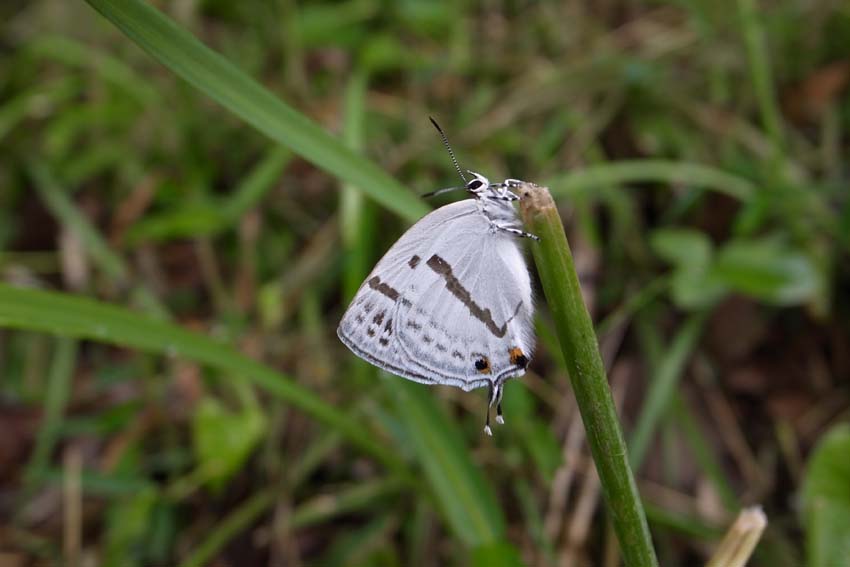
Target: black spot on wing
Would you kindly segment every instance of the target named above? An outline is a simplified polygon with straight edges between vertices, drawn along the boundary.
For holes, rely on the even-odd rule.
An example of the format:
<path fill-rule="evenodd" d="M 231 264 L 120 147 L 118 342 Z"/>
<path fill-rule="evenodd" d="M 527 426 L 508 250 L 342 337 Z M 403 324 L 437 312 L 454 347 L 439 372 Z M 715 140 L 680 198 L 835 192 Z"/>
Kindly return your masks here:
<path fill-rule="evenodd" d="M 475 367 L 478 372 L 482 374 L 490 374 L 491 370 L 489 360 L 486 356 L 480 358 L 475 361 Z"/>

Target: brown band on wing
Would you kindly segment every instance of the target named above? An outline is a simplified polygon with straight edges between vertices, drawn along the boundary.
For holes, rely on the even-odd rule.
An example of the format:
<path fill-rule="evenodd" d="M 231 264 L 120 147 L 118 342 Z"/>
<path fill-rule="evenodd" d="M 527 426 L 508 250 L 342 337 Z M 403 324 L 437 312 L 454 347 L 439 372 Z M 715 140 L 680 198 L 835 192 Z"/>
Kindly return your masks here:
<path fill-rule="evenodd" d="M 420 257 L 417 255 L 413 255 L 408 262 L 409 266 L 411 269 L 415 269 L 418 265 L 420 261 Z"/>
<path fill-rule="evenodd" d="M 397 301 L 400 295 L 399 292 L 387 284 L 382 282 L 378 276 L 375 276 L 368 280 L 368 284 L 371 289 L 375 290 L 391 299 L 393 301 Z"/>
<path fill-rule="evenodd" d="M 453 274 L 451 266 L 443 259 L 437 255 L 432 255 L 427 264 L 432 270 L 443 277 L 446 283 L 446 289 L 468 308 L 472 316 L 480 320 L 492 334 L 499 338 L 505 337 L 507 329 L 507 321 L 501 326 L 497 326 L 493 319 L 489 308 L 483 308 L 476 303 L 472 298 L 470 294 Z"/>

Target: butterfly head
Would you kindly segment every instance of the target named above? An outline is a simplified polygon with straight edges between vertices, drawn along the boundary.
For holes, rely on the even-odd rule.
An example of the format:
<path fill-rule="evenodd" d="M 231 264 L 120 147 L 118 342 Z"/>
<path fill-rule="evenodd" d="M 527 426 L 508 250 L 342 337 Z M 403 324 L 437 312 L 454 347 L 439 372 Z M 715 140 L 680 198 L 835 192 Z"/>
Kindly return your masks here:
<path fill-rule="evenodd" d="M 474 177 L 464 185 L 466 190 L 477 198 L 492 199 L 502 201 L 514 201 L 519 200 L 519 196 L 508 189 L 519 186 L 520 181 L 512 179 L 507 179 L 502 183 L 490 183 L 488 179 L 482 175 L 472 171 L 467 172 Z"/>
<path fill-rule="evenodd" d="M 480 195 L 488 191 L 490 184 L 489 180 L 484 176 L 472 171 L 467 171 L 474 177 L 466 183 L 465 188 L 468 192 L 474 195 Z"/>

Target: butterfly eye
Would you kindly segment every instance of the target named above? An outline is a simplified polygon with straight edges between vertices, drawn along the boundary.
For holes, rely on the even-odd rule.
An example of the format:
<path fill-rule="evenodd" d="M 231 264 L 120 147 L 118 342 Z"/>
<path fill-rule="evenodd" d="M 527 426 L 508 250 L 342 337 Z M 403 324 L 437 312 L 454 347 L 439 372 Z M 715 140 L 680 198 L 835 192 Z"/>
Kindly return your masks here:
<path fill-rule="evenodd" d="M 484 185 L 482 181 L 481 181 L 477 179 L 470 181 L 467 185 L 467 189 L 473 191 L 480 189 L 483 185 Z"/>

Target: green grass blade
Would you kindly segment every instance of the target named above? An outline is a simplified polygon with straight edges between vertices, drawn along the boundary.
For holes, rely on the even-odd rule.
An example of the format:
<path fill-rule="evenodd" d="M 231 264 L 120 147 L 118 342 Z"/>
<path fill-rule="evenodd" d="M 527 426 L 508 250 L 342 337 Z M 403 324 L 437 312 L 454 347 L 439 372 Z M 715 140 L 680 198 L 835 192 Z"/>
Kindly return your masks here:
<path fill-rule="evenodd" d="M 459 431 L 435 402 L 432 393 L 423 386 L 393 377 L 384 383 L 395 396 L 399 416 L 405 427 L 406 437 L 422 468 L 435 496 L 439 507 L 451 529 L 462 542 L 472 548 L 497 542 L 503 539 L 505 528 L 504 517 L 496 502 L 495 496 L 480 471 L 473 463 Z"/>
<path fill-rule="evenodd" d="M 249 210 L 257 206 L 265 195 L 273 189 L 291 158 L 291 153 L 284 147 L 273 147 L 267 151 L 263 158 L 250 173 L 247 177 L 243 179 L 229 197 L 222 202 L 221 215 L 225 225 L 236 224 L 242 216 L 246 214 Z"/>
<path fill-rule="evenodd" d="M 179 564 L 179 567 L 200 567 L 210 564 L 215 558 L 216 554 L 234 538 L 247 529 L 274 504 L 278 491 L 274 489 L 267 489 L 259 492 L 247 499 L 220 521 L 197 548 Z"/>
<path fill-rule="evenodd" d="M 120 59 L 107 54 L 97 46 L 91 46 L 66 36 L 54 35 L 45 35 L 28 45 L 26 49 L 27 54 L 34 59 L 43 59 L 60 63 L 70 68 L 78 68 L 96 74 L 109 84 L 119 88 L 142 105 L 161 103 L 162 98 L 152 82 L 145 77 L 141 77 Z"/>
<path fill-rule="evenodd" d="M 27 477 L 32 478 L 37 477 L 45 471 L 50 460 L 50 456 L 59 435 L 59 429 L 70 395 L 75 365 L 77 361 L 77 342 L 67 338 L 62 338 L 57 341 L 57 347 L 49 374 L 45 392 L 44 407 L 40 427 L 27 469 Z"/>
<path fill-rule="evenodd" d="M 605 372 L 591 318 L 583 301 L 578 278 L 559 214 L 548 189 L 527 184 L 520 189 L 522 214 L 526 229 L 540 237 L 542 241 L 532 243 L 531 247 L 539 276 L 556 328 L 574 392 L 585 427 L 588 442 L 599 476 L 608 510 L 619 541 L 625 565 L 631 566 L 658 566 L 643 508 L 628 460 L 628 454 Z"/>
<path fill-rule="evenodd" d="M 128 232 L 127 238 L 130 243 L 148 240 L 164 240 L 182 238 L 194 238 L 217 235 L 233 227 L 251 209 L 257 206 L 269 191 L 274 188 L 284 170 L 291 160 L 292 154 L 286 147 L 274 146 L 267 150 L 263 157 L 240 181 L 227 197 L 199 205 L 195 204 L 146 217 L 134 224 Z"/>
<path fill-rule="evenodd" d="M 686 439 L 690 450 L 693 454 L 696 461 L 705 475 L 712 483 L 727 511 L 735 511 L 739 506 L 736 494 L 724 472 L 708 440 L 700 428 L 695 418 L 691 413 L 685 402 L 684 396 L 678 391 L 673 399 L 672 409 L 677 423 Z"/>
<path fill-rule="evenodd" d="M 68 195 L 57 183 L 53 176 L 44 164 L 35 162 L 30 167 L 30 172 L 35 182 L 35 186 L 41 198 L 51 213 L 64 225 L 75 233 L 95 262 L 112 281 L 125 282 L 129 274 L 121 257 L 112 250 L 107 243 L 87 219 L 74 204 Z"/>
<path fill-rule="evenodd" d="M 658 424 L 664 412 L 670 406 L 685 365 L 701 334 L 706 316 L 706 312 L 697 312 L 687 321 L 674 339 L 670 348 L 661 360 L 648 391 L 630 441 L 630 463 L 637 470 L 642 464 Z"/>
<path fill-rule="evenodd" d="M 98 268 L 115 282 L 126 283 L 130 278 L 130 271 L 123 258 L 112 249 L 106 239 L 80 210 L 68 195 L 66 189 L 59 184 L 46 164 L 39 161 L 35 161 L 30 164 L 29 169 L 39 195 L 47 208 L 59 223 L 75 233 Z M 143 285 L 136 284 L 132 292 L 140 305 L 147 312 L 163 319 L 169 318 L 168 312 L 155 295 Z"/>
<path fill-rule="evenodd" d="M 403 472 L 405 467 L 390 449 L 379 443 L 369 431 L 286 376 L 276 372 L 217 341 L 166 322 L 154 320 L 120 307 L 66 294 L 14 287 L 0 284 L 0 327 L 35 330 L 65 336 L 88 339 L 170 356 L 180 356 L 218 369 L 236 379 L 247 379 L 276 397 L 297 407 L 313 418 L 338 431 L 350 441 L 392 469 Z"/>
<path fill-rule="evenodd" d="M 345 260 L 343 282 L 343 298 L 349 302 L 353 297 L 371 268 L 372 257 L 376 233 L 375 218 L 376 206 L 354 187 L 345 187 L 340 196 L 340 227 Z M 358 150 L 364 145 L 364 133 L 366 122 L 365 100 L 368 82 L 368 76 L 363 72 L 355 72 L 349 81 L 345 94 L 345 123 L 344 134 L 347 144 L 353 149 Z"/>
<path fill-rule="evenodd" d="M 768 51 L 770 49 L 762 23 L 762 13 L 755 0 L 737 0 L 738 12 L 747 51 L 747 56 L 753 83 L 753 87 L 759 108 L 763 125 L 774 147 L 774 152 L 781 152 L 784 141 L 783 125 L 770 64 Z"/>
<path fill-rule="evenodd" d="M 182 78 L 276 142 L 284 145 L 314 164 L 367 193 L 378 202 L 408 220 L 416 220 L 429 211 L 425 204 L 372 162 L 358 155 L 307 117 L 286 104 L 219 54 L 207 47 L 191 34 L 143 0 L 87 0 L 89 4 L 152 56 Z"/>
<path fill-rule="evenodd" d="M 653 182 L 669 184 L 686 184 L 690 186 L 701 187 L 729 195 L 743 201 L 749 200 L 755 192 L 756 188 L 754 184 L 745 179 L 713 167 L 692 163 L 652 159 L 644 160 L 627 160 L 602 164 L 588 167 L 548 180 L 553 197 L 558 198 L 602 187 L 642 182 Z"/>

